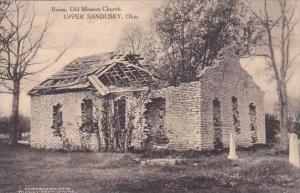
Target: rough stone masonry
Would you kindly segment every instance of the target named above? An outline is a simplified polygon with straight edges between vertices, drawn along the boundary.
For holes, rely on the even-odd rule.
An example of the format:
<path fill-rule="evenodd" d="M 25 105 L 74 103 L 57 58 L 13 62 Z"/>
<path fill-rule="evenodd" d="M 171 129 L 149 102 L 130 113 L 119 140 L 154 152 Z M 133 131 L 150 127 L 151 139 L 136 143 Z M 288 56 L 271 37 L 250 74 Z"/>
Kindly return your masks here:
<path fill-rule="evenodd" d="M 36 148 L 57 149 L 80 149 L 96 151 L 102 151 L 106 150 L 107 143 L 117 143 L 113 141 L 107 141 L 108 134 L 104 132 L 105 125 L 102 118 L 107 115 L 113 117 L 108 121 L 110 135 L 117 130 L 115 114 L 116 109 L 114 105 L 116 100 L 123 97 L 125 102 L 124 121 L 124 130 L 122 134 L 131 133 L 126 143 L 127 148 L 165 148 L 179 150 L 185 150 L 189 149 L 200 150 L 215 149 L 228 147 L 231 131 L 236 132 L 236 146 L 250 146 L 256 143 L 266 143 L 265 130 L 263 92 L 255 83 L 252 78 L 240 65 L 239 60 L 236 56 L 228 54 L 225 59 L 210 67 L 206 68 L 199 73 L 198 80 L 188 83 L 183 83 L 178 86 L 168 86 L 160 89 L 140 90 L 119 90 L 118 92 L 110 93 L 109 108 L 104 108 L 104 102 L 108 96 L 102 96 L 96 89 L 92 90 L 69 91 L 53 94 L 32 95 L 31 106 L 32 112 L 31 145 Z M 88 98 L 93 101 L 93 119 L 97 127 L 94 133 L 85 133 L 80 130 L 82 112 L 80 106 L 83 100 Z M 53 105 L 61 104 L 63 123 L 60 136 L 53 135 Z"/>

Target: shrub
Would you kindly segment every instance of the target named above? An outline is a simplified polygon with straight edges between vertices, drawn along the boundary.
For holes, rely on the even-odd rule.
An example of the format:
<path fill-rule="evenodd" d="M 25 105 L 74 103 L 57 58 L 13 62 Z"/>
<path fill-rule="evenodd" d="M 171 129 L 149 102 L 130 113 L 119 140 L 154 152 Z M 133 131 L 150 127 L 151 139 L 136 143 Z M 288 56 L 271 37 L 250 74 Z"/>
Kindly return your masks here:
<path fill-rule="evenodd" d="M 266 133 L 266 142 L 269 144 L 273 145 L 277 142 L 277 138 L 276 135 L 280 130 L 280 122 L 278 121 L 276 116 L 268 114 L 266 114 L 265 117 Z"/>
<path fill-rule="evenodd" d="M 11 128 L 11 118 L 6 116 L 7 117 L 1 117 L 0 120 L 0 133 L 7 134 L 9 133 L 9 129 Z M 19 118 L 19 126 L 20 128 L 22 133 L 26 132 L 30 132 L 30 118 L 22 115 L 20 115 Z"/>

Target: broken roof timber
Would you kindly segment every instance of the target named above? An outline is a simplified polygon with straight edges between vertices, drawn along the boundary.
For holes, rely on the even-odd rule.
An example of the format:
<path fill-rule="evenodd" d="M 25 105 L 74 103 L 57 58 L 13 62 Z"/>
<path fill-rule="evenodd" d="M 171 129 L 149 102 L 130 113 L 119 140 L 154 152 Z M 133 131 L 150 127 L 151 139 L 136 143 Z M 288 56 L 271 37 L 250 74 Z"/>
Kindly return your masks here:
<path fill-rule="evenodd" d="M 125 64 L 129 66 L 132 66 L 133 67 L 141 70 L 147 73 L 148 74 L 153 78 L 154 78 L 153 75 L 149 72 L 150 71 L 144 68 L 142 68 L 140 67 L 127 62 L 123 62 L 121 63 Z"/>
<path fill-rule="evenodd" d="M 62 92 L 64 90 L 69 93 L 71 89 L 85 88 L 87 89 L 98 86 L 97 90 L 102 89 L 102 94 L 106 93 L 105 87 L 111 86 L 115 89 L 119 89 L 123 87 L 131 86 L 134 88 L 146 86 L 149 83 L 153 83 L 153 77 L 149 71 L 139 66 L 138 60 L 141 59 L 139 55 L 133 56 L 125 54 L 111 52 L 103 54 L 95 55 L 76 59 L 66 66 L 60 71 L 50 77 L 39 85 L 34 88 L 28 93 L 32 95 L 41 95 L 56 93 L 56 91 Z M 123 68 L 118 68 L 120 64 Z M 92 76 L 92 78 L 88 77 Z"/>
<path fill-rule="evenodd" d="M 103 96 L 109 93 L 108 90 L 95 75 L 90 75 L 92 76 L 88 76 L 89 81 L 92 83 L 92 84 L 102 96 Z"/>
<path fill-rule="evenodd" d="M 144 86 L 142 87 L 137 88 L 133 87 L 124 87 L 115 89 L 113 88 L 109 88 L 109 92 L 111 93 L 126 92 L 141 91 L 148 91 L 149 89 L 149 87 L 148 86 Z"/>

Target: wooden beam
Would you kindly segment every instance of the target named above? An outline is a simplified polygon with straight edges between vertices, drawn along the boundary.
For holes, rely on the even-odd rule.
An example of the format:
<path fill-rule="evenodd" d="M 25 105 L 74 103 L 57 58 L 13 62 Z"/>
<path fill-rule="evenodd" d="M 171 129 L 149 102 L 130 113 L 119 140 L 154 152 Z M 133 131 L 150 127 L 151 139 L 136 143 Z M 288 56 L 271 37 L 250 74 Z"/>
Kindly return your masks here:
<path fill-rule="evenodd" d="M 109 89 L 109 92 L 112 93 L 125 92 L 140 91 L 144 91 L 149 90 L 149 87 L 148 86 L 144 86 L 144 87 L 137 88 L 133 87 L 125 87 L 113 89 Z"/>
<path fill-rule="evenodd" d="M 105 73 L 108 77 L 110 74 L 112 78 L 117 82 L 119 81 L 114 77 L 114 76 L 111 71 L 108 71 Z"/>
<path fill-rule="evenodd" d="M 63 87 L 67 87 L 75 85 L 80 83 L 80 81 L 78 81 L 74 82 L 65 84 L 61 84 L 55 85 L 57 84 L 53 85 L 46 86 L 40 85 L 33 88 L 35 89 L 41 89 L 54 88 Z"/>
<path fill-rule="evenodd" d="M 96 72 L 95 74 L 99 77 L 102 75 L 114 66 L 116 63 L 115 62 L 109 65 L 104 69 L 101 69 L 97 71 Z"/>
<path fill-rule="evenodd" d="M 136 77 L 135 76 L 127 66 L 127 65 L 124 64 L 125 68 L 128 70 L 129 74 L 131 74 L 134 80 L 132 81 L 137 81 Z"/>
<path fill-rule="evenodd" d="M 132 81 L 128 75 L 127 74 L 122 67 L 123 66 L 119 66 L 119 67 L 122 71 L 122 72 L 127 80 L 128 80 L 129 85 L 131 81 Z"/>
<path fill-rule="evenodd" d="M 119 72 L 115 69 L 117 67 L 115 66 L 112 68 L 122 82 L 124 82 L 124 79 L 120 76 Z"/>
<path fill-rule="evenodd" d="M 148 74 L 154 79 L 153 75 L 146 69 L 140 67 L 135 65 L 128 62 L 122 62 L 126 65 L 127 63 L 128 66 L 132 66 L 133 67 L 141 70 Z"/>
<path fill-rule="evenodd" d="M 104 75 L 111 85 L 113 84 L 112 80 L 106 75 L 108 74 L 104 74 Z"/>
<path fill-rule="evenodd" d="M 98 76 L 92 75 L 90 76 L 88 76 L 88 78 L 92 85 L 97 89 L 99 93 L 103 96 L 109 93 L 107 88 L 105 86 L 97 77 Z"/>
<path fill-rule="evenodd" d="M 147 80 L 144 78 L 144 74 L 143 76 L 142 73 L 139 71 L 141 70 L 136 70 L 136 71 L 141 77 L 145 82 Z"/>

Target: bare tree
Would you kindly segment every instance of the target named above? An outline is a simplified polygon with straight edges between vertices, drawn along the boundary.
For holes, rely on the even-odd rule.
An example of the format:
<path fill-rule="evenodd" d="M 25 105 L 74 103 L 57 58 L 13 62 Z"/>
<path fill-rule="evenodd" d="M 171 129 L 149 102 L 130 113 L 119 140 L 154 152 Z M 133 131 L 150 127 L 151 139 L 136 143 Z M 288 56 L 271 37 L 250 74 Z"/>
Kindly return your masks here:
<path fill-rule="evenodd" d="M 8 92 L 12 93 L 13 100 L 12 105 L 12 111 L 11 120 L 12 124 L 10 132 L 9 144 L 16 144 L 18 135 L 19 123 L 19 104 L 21 87 L 21 82 L 26 76 L 30 76 L 41 72 L 49 67 L 61 58 L 61 56 L 65 53 L 69 46 L 66 46 L 53 61 L 36 61 L 37 53 L 43 48 L 44 38 L 49 28 L 49 19 L 40 28 L 36 23 L 35 17 L 36 15 L 33 7 L 32 11 L 26 10 L 30 7 L 24 5 L 21 1 L 14 0 L 8 11 L 3 15 L 3 19 L 1 23 L 2 33 L 0 35 L 0 40 L 2 47 L 0 55 L 0 80 Z M 28 14 L 30 11 L 31 15 Z"/>
<path fill-rule="evenodd" d="M 132 25 L 127 26 L 124 29 L 117 46 L 117 50 L 121 52 L 139 55 L 143 57 L 144 61 L 143 59 L 142 66 L 143 64 L 145 68 L 146 67 L 152 68 L 155 63 L 156 58 L 158 50 L 158 43 L 156 40 L 155 34 L 153 30 L 151 28 L 147 28 L 144 26 L 136 24 L 132 24 Z"/>
<path fill-rule="evenodd" d="M 141 26 L 139 25 L 133 25 L 126 27 L 124 30 L 124 32 L 120 39 L 119 43 L 117 47 L 118 50 L 126 52 L 133 54 L 140 54 L 143 52 L 144 52 L 142 45 L 143 41 L 145 38 L 145 34 L 144 34 Z"/>
<path fill-rule="evenodd" d="M 0 34 L 3 34 L 4 33 L 6 29 L 1 24 L 4 18 L 4 17 L 7 13 L 10 6 L 12 2 L 13 1 L 1 1 L 0 4 Z M 7 94 L 11 94 L 12 93 L 6 90 L 4 90 L 0 87 L 0 94 L 3 93 Z M 3 50 L 3 43 L 4 42 L 0 41 L 0 54 Z M 1 82 L 0 80 L 0 86 L 2 86 L 3 84 L 2 80 Z M 1 63 L 1 59 L 0 61 Z"/>
<path fill-rule="evenodd" d="M 276 82 L 278 99 L 279 101 L 280 130 L 279 141 L 278 148 L 282 150 L 287 150 L 288 146 L 288 112 L 289 114 L 288 99 L 287 84 L 288 84 L 293 74 L 291 70 L 296 63 L 295 62 L 298 54 L 294 54 L 292 57 L 291 48 L 292 40 L 295 27 L 298 23 L 295 19 L 295 7 L 296 0 L 293 5 L 292 2 L 288 0 L 278 0 L 276 1 L 264 0 L 263 5 L 263 9 L 261 13 L 259 13 L 251 7 L 251 2 L 248 2 L 250 8 L 253 14 L 259 21 L 265 32 L 265 41 L 263 41 L 261 45 L 266 47 L 267 53 L 257 55 L 267 58 L 268 60 L 269 69 L 272 70 L 274 77 L 273 77 Z M 276 16 L 272 16 L 270 9 L 274 9 L 274 2 L 278 2 L 279 11 Z M 272 4 L 272 7 L 269 6 Z"/>

